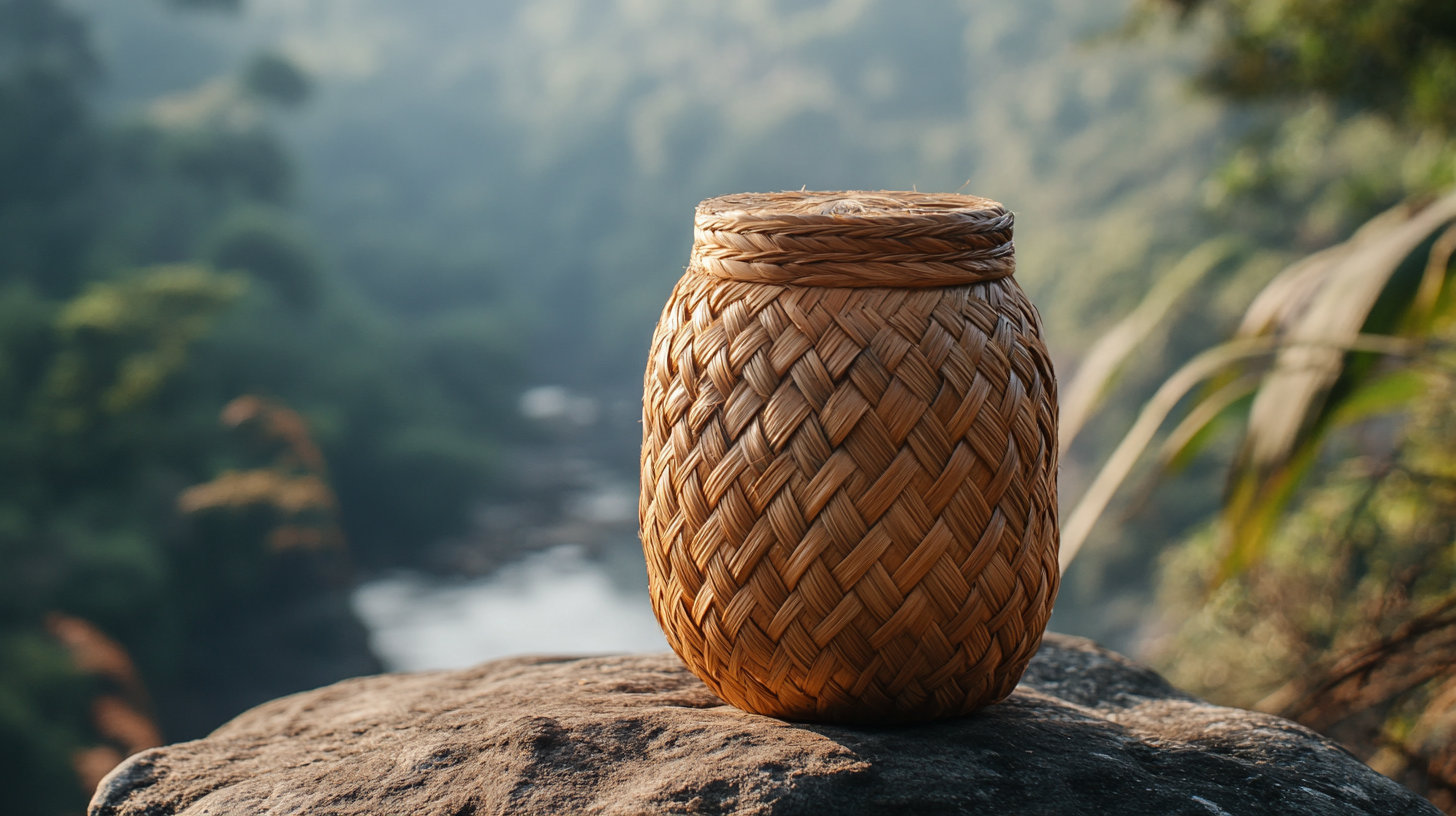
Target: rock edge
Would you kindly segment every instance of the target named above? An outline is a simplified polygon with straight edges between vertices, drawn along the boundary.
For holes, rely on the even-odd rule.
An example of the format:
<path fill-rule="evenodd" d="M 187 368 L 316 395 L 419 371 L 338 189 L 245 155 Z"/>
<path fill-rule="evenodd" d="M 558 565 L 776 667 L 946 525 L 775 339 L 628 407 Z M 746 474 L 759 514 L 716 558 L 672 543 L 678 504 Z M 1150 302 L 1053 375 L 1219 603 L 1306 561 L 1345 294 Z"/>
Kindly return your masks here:
<path fill-rule="evenodd" d="M 965 718 L 912 726 L 865 728 L 793 724 L 726 707 L 671 654 L 511 658 L 457 671 L 365 677 L 276 700 L 245 713 L 204 739 L 153 749 L 130 758 L 107 777 L 91 803 L 90 816 L 238 816 L 256 814 L 467 816 L 471 814 L 1071 814 L 1098 813 L 1218 816 L 1261 814 L 1439 814 L 1433 806 L 1364 765 L 1336 744 L 1294 723 L 1264 714 L 1214 706 L 1178 692 L 1154 672 L 1083 639 L 1050 634 L 1010 699 Z"/>

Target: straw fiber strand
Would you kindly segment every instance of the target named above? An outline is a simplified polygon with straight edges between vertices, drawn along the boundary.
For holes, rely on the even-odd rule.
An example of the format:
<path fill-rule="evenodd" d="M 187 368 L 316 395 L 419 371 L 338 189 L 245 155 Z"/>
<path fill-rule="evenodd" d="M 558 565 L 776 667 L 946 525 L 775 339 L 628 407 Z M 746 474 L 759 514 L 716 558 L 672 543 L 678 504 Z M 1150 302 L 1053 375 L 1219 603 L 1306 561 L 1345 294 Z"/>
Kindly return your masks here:
<path fill-rule="evenodd" d="M 1055 383 L 1035 309 L 1011 277 L 1010 213 L 981 198 L 909 194 L 797 193 L 709 200 L 698 209 L 699 244 L 657 327 L 645 380 L 640 520 L 655 612 L 677 654 L 722 698 L 744 709 L 794 720 L 852 723 L 901 722 L 964 714 L 1009 695 L 1039 643 L 1057 590 Z M 742 261 L 747 270 L 704 262 L 732 245 L 776 262 Z M 832 285 L 781 284 L 782 269 Z M 839 228 L 837 243 L 819 242 L 814 226 Z M 945 261 L 945 257 L 1003 248 L 1004 254 Z M 732 244 L 723 234 L 757 236 L 757 243 Z M 855 256 L 855 240 L 868 241 L 868 252 Z M 895 286 L 868 286 L 866 280 L 895 280 Z M 949 269 L 962 280 L 938 285 Z M 990 257 L 1005 270 L 985 272 Z M 781 270 L 756 278 L 765 264 Z"/>

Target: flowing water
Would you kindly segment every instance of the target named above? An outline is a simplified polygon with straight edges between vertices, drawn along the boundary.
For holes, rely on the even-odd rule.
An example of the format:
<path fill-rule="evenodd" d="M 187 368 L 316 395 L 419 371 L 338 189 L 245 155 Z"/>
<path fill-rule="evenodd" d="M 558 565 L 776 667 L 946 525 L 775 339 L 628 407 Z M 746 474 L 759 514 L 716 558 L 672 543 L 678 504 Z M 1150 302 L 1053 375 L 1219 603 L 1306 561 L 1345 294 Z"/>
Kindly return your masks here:
<path fill-rule="evenodd" d="M 390 670 L 401 671 L 464 667 L 495 658 L 521 654 L 577 654 L 611 652 L 662 651 L 668 647 L 648 604 L 645 573 L 640 582 L 623 580 L 623 564 L 588 557 L 580 545 L 563 545 L 532 555 L 481 578 L 460 582 L 418 575 L 393 576 L 363 584 L 354 595 L 355 609 L 371 631 L 371 647 Z"/>
<path fill-rule="evenodd" d="M 612 433 L 636 441 L 636 405 L 600 411 L 599 400 L 554 387 L 535 388 L 522 396 L 521 409 L 526 418 L 554 427 L 554 442 L 519 454 L 511 465 L 513 492 L 478 507 L 469 535 L 434 546 L 433 571 L 393 574 L 364 582 L 353 593 L 353 608 L 370 632 L 373 651 L 391 671 L 407 671 L 462 667 L 501 657 L 524 654 L 576 654 L 667 650 L 666 642 L 649 606 L 645 565 L 636 533 L 637 493 L 632 479 L 602 462 L 621 458 L 603 454 L 598 443 Z"/>

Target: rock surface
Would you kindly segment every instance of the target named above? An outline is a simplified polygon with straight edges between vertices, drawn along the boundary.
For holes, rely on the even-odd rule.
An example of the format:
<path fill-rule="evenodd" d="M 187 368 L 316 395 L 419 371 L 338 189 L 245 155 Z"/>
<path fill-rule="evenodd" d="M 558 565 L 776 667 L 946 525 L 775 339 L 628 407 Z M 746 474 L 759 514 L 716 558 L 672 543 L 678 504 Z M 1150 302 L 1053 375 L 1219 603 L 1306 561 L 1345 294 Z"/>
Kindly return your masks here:
<path fill-rule="evenodd" d="M 916 726 L 863 729 L 786 723 L 723 705 L 671 655 L 517 658 L 491 662 L 468 670 L 360 678 L 270 702 L 238 717 L 207 738 L 138 753 L 108 776 L 92 801 L 91 816 L 239 816 L 257 814 L 464 816 L 471 814 L 1139 814 L 1217 816 L 1276 814 L 1437 814 L 1434 808 L 1311 731 L 1276 717 L 1210 705 L 1176 691 L 1153 672 L 1084 640 L 1050 634 L 1012 698 L 969 717 Z"/>

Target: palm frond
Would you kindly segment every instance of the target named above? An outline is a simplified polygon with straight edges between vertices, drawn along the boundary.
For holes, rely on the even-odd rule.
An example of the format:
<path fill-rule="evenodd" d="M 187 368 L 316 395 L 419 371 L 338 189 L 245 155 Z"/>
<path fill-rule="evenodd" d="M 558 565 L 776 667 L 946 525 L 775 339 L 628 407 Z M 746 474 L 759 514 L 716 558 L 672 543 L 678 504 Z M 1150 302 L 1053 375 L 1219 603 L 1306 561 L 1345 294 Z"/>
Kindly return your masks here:
<path fill-rule="evenodd" d="M 1455 192 L 1425 206 L 1401 205 L 1371 220 L 1345 242 L 1302 259 L 1286 268 L 1254 299 L 1233 339 L 1196 356 L 1172 375 L 1154 394 L 1067 519 L 1062 532 L 1062 570 L 1067 568 L 1114 495 L 1174 408 L 1199 383 L 1216 377 L 1161 448 L 1159 472 L 1185 460 L 1205 438 L 1208 424 L 1252 391 L 1253 399 L 1239 454 L 1230 470 L 1221 523 L 1227 553 L 1217 581 L 1243 570 L 1260 557 L 1268 537 L 1317 457 L 1329 430 L 1340 425 L 1401 408 L 1421 389 L 1420 377 L 1391 375 L 1374 366 L 1372 356 L 1407 357 L 1418 351 L 1437 316 L 1456 245 L 1456 196 Z M 1093 348 L 1117 349 L 1098 363 L 1103 372 L 1113 372 L 1132 351 L 1126 340 L 1140 324 L 1130 317 L 1113 330 L 1118 336 Z M 1419 284 L 1404 288 L 1394 285 L 1423 245 L 1431 246 L 1419 267 Z M 1085 388 L 1100 396 L 1113 375 L 1092 373 Z M 1087 415 L 1077 415 L 1074 434 Z"/>
<path fill-rule="evenodd" d="M 1236 362 L 1272 353 L 1277 346 L 1274 337 L 1236 339 L 1200 353 L 1167 379 L 1144 405 L 1136 421 L 1098 473 L 1062 527 L 1060 546 L 1060 568 L 1064 572 L 1078 553 L 1093 527 L 1164 421 L 1184 396 L 1198 384 Z"/>
<path fill-rule="evenodd" d="M 1399 208 L 1375 219 L 1348 241 L 1346 251 L 1330 254 L 1331 262 L 1320 286 L 1290 325 L 1287 340 L 1254 400 L 1245 439 L 1247 465 L 1259 471 L 1274 470 L 1293 455 L 1302 434 L 1320 419 L 1321 402 L 1344 368 L 1344 349 L 1361 331 L 1396 269 L 1428 238 L 1456 216 L 1456 193 L 1413 213 Z"/>
<path fill-rule="evenodd" d="M 1059 440 L 1060 454 L 1064 456 L 1088 419 L 1100 405 L 1126 360 L 1164 319 L 1187 292 L 1234 252 L 1236 244 L 1228 239 L 1214 239 L 1200 245 L 1188 253 L 1151 288 L 1135 309 L 1099 338 L 1084 357 L 1060 401 Z"/>
<path fill-rule="evenodd" d="M 1456 219 L 1456 193 L 1422 208 L 1398 207 L 1373 219 L 1335 252 L 1320 285 L 1304 308 L 1290 314 L 1284 343 L 1256 393 L 1240 451 L 1233 464 L 1220 526 L 1227 554 L 1216 579 L 1216 584 L 1249 567 L 1260 557 L 1275 526 L 1315 461 L 1330 430 L 1358 415 L 1345 408 L 1355 399 L 1371 400 L 1379 396 L 1366 387 L 1380 374 L 1370 362 L 1352 359 L 1348 342 L 1368 329 L 1378 303 L 1391 294 L 1393 278 L 1421 247 Z M 1391 328 L 1410 327 L 1423 292 L 1433 305 L 1442 286 L 1430 283 L 1430 269 L 1439 257 L 1440 279 L 1444 281 L 1450 250 L 1438 257 L 1439 237 L 1421 268 L 1423 281 L 1401 302 L 1389 306 L 1402 317 L 1391 322 Z M 1405 403 L 1398 399 L 1373 401 L 1388 412 Z"/>
<path fill-rule="evenodd" d="M 1170 376 L 1144 405 L 1136 421 L 1098 473 L 1061 528 L 1060 563 L 1063 573 L 1077 555 L 1096 522 L 1174 408 L 1198 384 L 1238 363 L 1280 353 L 1289 348 L 1289 344 L 1276 337 L 1266 336 L 1234 339 L 1200 353 Z M 1416 347 L 1410 340 L 1382 335 L 1357 335 L 1333 350 L 1341 353 L 1355 351 L 1408 357 Z"/>

